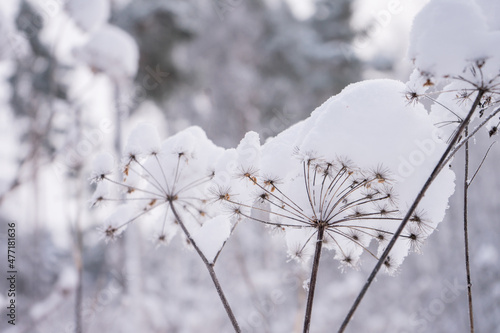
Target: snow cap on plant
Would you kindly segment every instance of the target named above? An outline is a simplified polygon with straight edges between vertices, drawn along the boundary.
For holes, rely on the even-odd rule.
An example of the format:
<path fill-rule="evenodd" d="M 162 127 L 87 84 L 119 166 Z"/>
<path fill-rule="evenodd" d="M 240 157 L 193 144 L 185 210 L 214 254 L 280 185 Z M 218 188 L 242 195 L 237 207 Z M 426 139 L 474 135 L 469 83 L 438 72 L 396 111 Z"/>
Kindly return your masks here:
<path fill-rule="evenodd" d="M 135 76 L 138 66 L 139 52 L 137 44 L 131 36 L 124 31 L 117 27 L 109 24 L 104 24 L 92 34 L 88 42 L 80 48 L 74 49 L 75 57 L 85 63 L 96 71 L 104 72 L 113 79 L 118 81 L 127 78 L 131 78 Z"/>
<path fill-rule="evenodd" d="M 133 154 L 135 153 L 148 155 L 153 154 L 159 153 L 160 149 L 160 139 L 156 127 L 148 123 L 139 123 L 135 128 L 129 136 L 124 150 L 124 154 L 127 155 Z"/>
<path fill-rule="evenodd" d="M 83 30 L 91 33 L 107 22 L 109 18 L 111 9 L 109 1 L 97 0 L 69 0 L 66 4 L 66 10 L 78 26 Z"/>
<path fill-rule="evenodd" d="M 260 160 L 261 150 L 259 135 L 254 132 L 248 132 L 235 149 L 227 149 L 216 164 L 215 175 L 211 186 L 212 200 L 216 205 L 223 203 L 221 208 L 230 213 L 238 220 L 249 215 L 251 211 L 252 203 L 256 189 L 254 185 L 254 181 L 257 177 L 260 165 Z"/>
<path fill-rule="evenodd" d="M 414 102 L 424 96 L 434 102 L 431 109 L 434 123 L 440 128 L 442 137 L 447 140 L 466 116 L 479 92 L 483 94 L 478 107 L 480 111 L 475 113 L 471 121 L 484 114 L 488 115 L 497 108 L 500 94 L 500 50 L 497 46 L 500 42 L 500 26 L 495 18 L 500 14 L 497 1 L 487 0 L 483 1 L 463 0 L 456 1 L 448 0 L 434 0 L 429 2 L 415 18 L 411 33 L 409 55 L 414 61 L 416 68 L 408 83 L 407 98 Z"/>
<path fill-rule="evenodd" d="M 499 14 L 496 1 L 448 0 L 432 0 L 421 10 L 414 20 L 410 37 L 409 57 L 415 61 L 415 66 L 422 72 L 438 77 L 460 75 L 472 62 L 482 59 L 492 59 L 498 65 L 500 53 L 497 46 L 500 41 L 499 27 L 495 19 L 486 19 L 494 13 Z"/>
<path fill-rule="evenodd" d="M 102 230 L 107 239 L 115 239 L 126 226 L 142 216 L 147 216 L 147 220 L 156 221 L 155 226 L 157 244 L 167 244 L 178 232 L 179 222 L 172 212 L 171 204 L 175 206 L 177 212 L 188 232 L 196 238 L 207 252 L 207 257 L 210 261 L 215 259 L 212 255 L 217 247 L 221 248 L 228 236 L 228 223 L 222 222 L 221 219 L 214 220 L 218 213 L 208 204 L 209 196 L 208 188 L 211 180 L 214 176 L 215 165 L 225 150 L 209 141 L 200 127 L 190 127 L 165 140 L 160 144 L 157 133 L 153 126 L 141 123 L 131 134 L 127 142 L 122 159 L 121 173 L 115 178 L 106 173 L 101 174 L 102 166 L 96 170 L 96 177 L 108 185 L 121 190 L 123 196 L 123 203 L 120 214 L 111 218 Z M 107 188 L 98 187 L 94 196 L 94 201 L 120 201 L 120 198 L 105 198 Z M 217 237 L 213 237 L 217 229 L 221 232 Z M 212 240 L 201 240 L 205 236 Z"/>

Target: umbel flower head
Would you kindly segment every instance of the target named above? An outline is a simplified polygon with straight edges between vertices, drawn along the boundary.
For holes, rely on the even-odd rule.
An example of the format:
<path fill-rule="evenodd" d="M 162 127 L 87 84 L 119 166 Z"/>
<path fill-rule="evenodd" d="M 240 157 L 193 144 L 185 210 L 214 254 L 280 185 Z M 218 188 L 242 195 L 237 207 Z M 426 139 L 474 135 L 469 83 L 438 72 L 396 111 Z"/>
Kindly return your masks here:
<path fill-rule="evenodd" d="M 434 123 L 441 129 L 441 136 L 446 139 L 452 136 L 457 128 L 465 118 L 479 93 L 481 93 L 478 110 L 471 120 L 484 119 L 498 111 L 500 92 L 500 51 L 497 46 L 500 41 L 496 20 L 492 14 L 494 10 L 493 2 L 467 1 L 430 1 L 416 17 L 412 27 L 409 54 L 415 65 L 415 69 L 408 83 L 406 98 L 413 103 L 426 99 L 433 102 L 431 109 Z M 499 117 L 496 113 L 486 128 L 489 135 L 494 135 L 500 123 Z M 448 15 L 451 9 L 454 13 L 453 18 Z M 441 24 L 445 19 L 447 24 Z"/>
<path fill-rule="evenodd" d="M 379 243 L 382 251 L 401 220 L 395 194 L 392 189 L 388 170 L 380 167 L 370 170 L 362 170 L 346 159 L 339 158 L 332 161 L 324 160 L 311 154 L 302 154 L 298 152 L 296 162 L 298 175 L 287 179 L 270 178 L 250 173 L 243 174 L 244 180 L 253 186 L 254 199 L 249 203 L 240 202 L 236 195 L 222 189 L 216 193 L 216 199 L 226 203 L 235 215 L 285 231 L 289 257 L 303 263 L 312 255 L 319 230 L 323 229 L 322 243 L 325 248 L 335 250 L 335 256 L 344 265 L 355 267 L 363 250 L 376 257 L 368 247 L 372 239 L 376 239 Z M 415 231 L 422 238 L 424 229 Z M 410 234 L 404 234 L 404 238 L 411 240 Z"/>
<path fill-rule="evenodd" d="M 253 156 L 242 161 L 237 158 L 231 183 L 216 184 L 212 191 L 214 199 L 224 203 L 231 215 L 265 224 L 275 229 L 284 231 L 290 257 L 305 262 L 313 253 L 319 235 L 324 248 L 334 250 L 336 258 L 345 266 L 356 266 L 363 251 L 378 259 L 396 230 L 402 217 L 422 186 L 444 149 L 445 143 L 432 135 L 435 128 L 423 107 L 406 103 L 403 94 L 406 85 L 392 80 L 374 80 L 351 85 L 338 95 L 331 98 L 313 112 L 309 118 L 291 127 L 260 146 L 252 136 L 245 137 L 240 146 L 252 146 L 254 154 L 239 153 L 240 156 Z M 386 270 L 393 273 L 410 250 L 419 251 L 422 243 L 442 219 L 450 196 L 454 190 L 454 173 L 444 169 L 421 203 L 420 207 L 396 243 L 386 263 Z M 379 242 L 378 251 L 370 246 L 371 241 Z"/>
<path fill-rule="evenodd" d="M 208 194 L 207 189 L 214 174 L 215 163 L 224 150 L 214 145 L 199 127 L 191 127 L 169 138 L 160 144 L 155 128 L 149 125 L 142 124 L 131 133 L 122 158 L 121 170 L 117 177 L 113 177 L 110 173 L 112 163 L 108 155 L 98 158 L 92 179 L 98 183 L 93 199 L 92 205 L 108 201 L 115 201 L 121 203 L 114 214 L 109 217 L 102 229 L 102 234 L 106 240 L 113 240 L 131 223 L 144 216 L 151 221 L 155 221 L 155 240 L 157 244 L 167 244 L 175 235 L 179 228 L 179 222 L 172 210 L 173 206 L 192 237 L 202 244 L 206 233 L 219 233 L 216 244 L 201 245 L 202 249 L 212 254 L 212 261 L 218 252 L 209 247 L 221 248 L 228 236 L 231 226 L 229 222 L 219 218 L 213 221 L 217 214 L 208 203 Z M 114 189 L 115 194 L 110 194 L 110 188 Z"/>

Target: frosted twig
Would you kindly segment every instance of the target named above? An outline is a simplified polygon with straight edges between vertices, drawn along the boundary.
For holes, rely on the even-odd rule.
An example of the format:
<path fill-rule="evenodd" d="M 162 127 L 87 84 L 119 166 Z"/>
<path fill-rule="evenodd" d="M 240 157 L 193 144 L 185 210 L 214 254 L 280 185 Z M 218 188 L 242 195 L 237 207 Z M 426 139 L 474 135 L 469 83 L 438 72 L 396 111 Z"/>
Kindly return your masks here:
<path fill-rule="evenodd" d="M 465 144 L 464 179 L 464 185 L 463 204 L 464 202 L 463 211 L 464 233 L 465 255 L 465 262 L 466 274 L 468 297 L 468 308 L 469 318 L 470 332 L 474 333 L 473 307 L 472 300 L 472 289 L 470 268 L 469 251 L 468 223 L 468 191 L 470 184 L 468 180 L 469 174 L 469 143 L 468 140 Z M 468 133 L 468 127 L 466 127 L 464 133 L 467 137 Z"/>

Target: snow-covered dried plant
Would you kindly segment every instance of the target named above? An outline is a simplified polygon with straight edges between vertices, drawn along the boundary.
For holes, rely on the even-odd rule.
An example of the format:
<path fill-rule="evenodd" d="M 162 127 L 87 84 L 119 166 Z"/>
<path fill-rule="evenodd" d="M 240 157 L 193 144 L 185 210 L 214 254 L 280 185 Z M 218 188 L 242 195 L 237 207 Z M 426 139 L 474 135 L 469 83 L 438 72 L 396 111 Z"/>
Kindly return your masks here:
<path fill-rule="evenodd" d="M 185 228 L 186 244 L 190 245 L 195 239 L 209 261 L 213 263 L 218 253 L 231 231 L 229 220 L 216 219 L 217 213 L 208 202 L 209 196 L 207 189 L 214 175 L 215 161 L 224 150 L 214 145 L 200 128 L 191 127 L 169 138 L 160 144 L 155 128 L 143 123 L 133 131 L 128 140 L 122 160 L 121 171 L 117 177 L 112 177 L 113 159 L 110 155 L 104 154 L 97 159 L 92 178 L 97 184 L 91 205 L 95 206 L 107 201 L 121 202 L 114 214 L 109 217 L 103 229 L 103 235 L 106 240 L 113 240 L 131 223 L 144 216 L 150 221 L 157 221 L 155 241 L 157 245 L 168 244 L 178 232 L 180 223 L 181 229 Z M 209 236 L 213 241 L 217 238 L 217 244 L 210 244 L 204 240 Z"/>
<path fill-rule="evenodd" d="M 154 127 L 142 123 L 131 134 L 124 152 L 121 169 L 117 179 L 110 174 L 113 167 L 113 158 L 109 155 L 103 155 L 96 160 L 92 180 L 98 183 L 91 205 L 94 206 L 107 201 L 116 201 L 121 203 L 113 214 L 109 217 L 101 231 L 104 238 L 109 241 L 119 236 L 129 224 L 143 217 L 157 222 L 157 234 L 154 239 L 158 245 L 170 242 L 180 227 L 188 246 L 192 246 L 201 258 L 208 270 L 227 313 L 236 331 L 240 329 L 223 292 L 213 267 L 225 243 L 232 231 L 231 220 L 219 215 L 214 206 L 208 205 L 209 194 L 208 189 L 211 180 L 214 176 L 215 164 L 224 150 L 208 140 L 203 130 L 197 127 L 191 127 L 167 139 L 161 144 Z M 115 189 L 113 195 L 111 189 Z"/>

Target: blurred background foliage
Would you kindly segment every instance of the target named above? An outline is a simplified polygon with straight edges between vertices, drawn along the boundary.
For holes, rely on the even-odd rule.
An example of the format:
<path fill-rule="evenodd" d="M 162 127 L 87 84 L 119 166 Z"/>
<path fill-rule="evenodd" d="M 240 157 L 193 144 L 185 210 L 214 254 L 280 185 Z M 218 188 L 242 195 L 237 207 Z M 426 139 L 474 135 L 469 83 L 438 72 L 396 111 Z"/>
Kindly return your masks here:
<path fill-rule="evenodd" d="M 98 67 L 101 54 L 93 52 L 89 62 L 75 56 L 91 33 L 72 28 L 70 13 L 67 5 L 85 3 L 80 0 L 10 0 L 0 5 L 0 144 L 1 150 L 0 213 L 2 245 L 6 237 L 6 222 L 17 222 L 18 306 L 18 326 L 8 327 L 5 320 L 0 321 L 1 332 L 231 332 L 231 327 L 199 259 L 177 238 L 169 246 L 155 248 L 146 219 L 126 232 L 118 242 L 107 245 L 97 237 L 96 229 L 106 216 L 108 210 L 89 211 L 87 201 L 93 189 L 87 182 L 92 158 L 99 150 L 117 150 L 132 126 L 141 120 L 155 123 L 165 137 L 191 125 L 200 125 L 214 142 L 227 148 L 236 145 L 247 130 L 257 131 L 263 141 L 304 118 L 329 97 L 340 92 L 349 83 L 378 76 L 408 78 L 408 73 L 398 63 L 400 53 L 382 52 L 367 60 L 355 40 L 373 38 L 373 29 L 398 30 L 397 24 L 377 28 L 376 16 L 353 25 L 353 17 L 367 2 L 309 0 L 309 14 L 303 16 L 291 1 L 273 0 L 167 0 L 110 0 L 107 21 L 133 38 L 138 48 L 136 75 L 115 76 L 109 68 L 131 55 L 121 54 L 120 44 L 109 43 L 119 53 L 107 66 Z M 445 221 L 423 246 L 423 255 L 410 255 L 397 277 L 380 276 L 355 316 L 349 332 L 462 332 L 468 330 L 460 199 L 458 190 Z M 283 240 L 257 225 L 243 223 L 231 239 L 216 268 L 244 332 L 299 332 L 304 309 L 306 269 L 287 259 Z M 499 200 L 500 180 L 492 175 L 500 160 L 498 151 L 493 150 L 471 190 L 471 256 L 478 332 L 500 332 Z M 312 328 L 313 332 L 335 332 L 368 272 L 372 259 L 358 271 L 341 272 L 330 256 L 323 256 Z M 479 162 L 490 139 L 478 138 L 474 159 Z M 404 48 L 396 38 L 385 48 Z M 104 129 L 102 119 L 110 121 L 110 131 Z M 0 294 L 0 304 L 6 304 L 6 294 Z"/>

